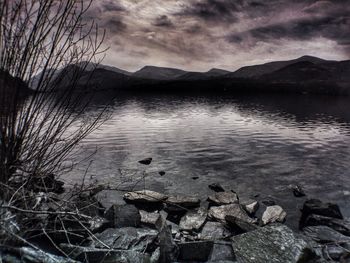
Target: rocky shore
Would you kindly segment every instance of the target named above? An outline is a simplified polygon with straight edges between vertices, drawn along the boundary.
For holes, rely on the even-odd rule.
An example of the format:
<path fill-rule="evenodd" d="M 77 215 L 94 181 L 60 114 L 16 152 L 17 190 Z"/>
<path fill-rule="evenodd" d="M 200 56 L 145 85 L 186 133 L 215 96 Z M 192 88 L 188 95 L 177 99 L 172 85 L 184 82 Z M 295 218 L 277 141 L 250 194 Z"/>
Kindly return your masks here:
<path fill-rule="evenodd" d="M 271 201 L 259 202 L 253 199 L 241 199 L 233 190 L 226 190 L 217 183 L 209 186 L 212 192 L 205 201 L 191 196 L 169 195 L 148 190 L 124 192 L 104 189 L 80 191 L 78 195 L 57 193 L 60 189 L 47 193 L 37 192 L 34 198 L 36 202 L 30 211 L 19 209 L 1 202 L 0 215 L 3 222 L 0 233 L 0 238 L 7 241 L 0 245 L 0 262 L 25 262 L 29 263 L 46 262 L 130 262 L 135 263 L 194 262 L 231 263 L 235 262 L 254 263 L 272 262 L 276 263 L 301 262 L 350 262 L 350 219 L 344 219 L 338 205 L 310 198 L 304 203 L 299 224 L 301 231 L 294 231 L 283 224 L 287 215 L 283 208 Z M 23 227 L 23 219 L 31 223 L 31 229 L 21 241 L 10 236 L 18 237 Z M 302 189 L 297 185 L 291 188 L 296 197 L 304 195 Z"/>

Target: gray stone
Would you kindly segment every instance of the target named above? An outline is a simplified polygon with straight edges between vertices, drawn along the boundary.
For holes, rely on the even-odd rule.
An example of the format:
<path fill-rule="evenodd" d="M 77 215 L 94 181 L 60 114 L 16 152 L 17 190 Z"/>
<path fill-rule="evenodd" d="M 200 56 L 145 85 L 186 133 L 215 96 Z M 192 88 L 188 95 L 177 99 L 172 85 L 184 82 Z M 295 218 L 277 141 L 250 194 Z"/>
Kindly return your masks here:
<path fill-rule="evenodd" d="M 195 242 L 187 242 L 178 244 L 180 251 L 179 257 L 179 261 L 192 261 L 192 262 L 196 261 L 203 262 L 207 261 L 212 251 L 214 242 L 210 241 L 199 241 Z"/>
<path fill-rule="evenodd" d="M 199 206 L 200 204 L 200 199 L 199 199 L 195 197 L 182 196 L 178 195 L 173 195 L 175 196 L 169 196 L 167 200 L 166 200 L 168 205 L 174 205 L 186 208 L 194 208 Z"/>
<path fill-rule="evenodd" d="M 125 194 L 124 195 L 124 199 L 130 202 L 141 203 L 157 203 L 165 201 L 168 197 L 166 195 L 156 192 L 148 190 L 140 190 L 142 191 L 129 192 Z"/>
<path fill-rule="evenodd" d="M 222 205 L 233 204 L 237 204 L 238 202 L 238 197 L 236 193 L 230 192 L 218 192 L 208 197 L 208 201 L 215 204 L 216 205 Z"/>
<path fill-rule="evenodd" d="M 98 217 L 98 216 L 93 218 L 88 221 L 89 226 L 89 230 L 93 233 L 99 233 L 105 230 L 106 229 L 110 226 L 110 222 L 106 219 L 102 217 Z"/>
<path fill-rule="evenodd" d="M 67 254 L 72 258 L 81 262 L 98 263 L 102 262 L 107 263 L 113 263 L 117 262 L 124 263 L 150 263 L 150 255 L 146 254 L 146 253 L 129 250 L 117 250 L 104 248 L 86 247 L 76 246 L 69 244 L 60 244 L 60 248 Z"/>
<path fill-rule="evenodd" d="M 290 263 L 305 262 L 309 259 L 311 260 L 314 256 L 312 249 L 305 240 L 296 235 L 293 231 L 286 226 L 279 224 L 275 224 L 263 227 L 251 232 L 233 237 L 233 248 L 238 262 L 249 263 Z"/>
<path fill-rule="evenodd" d="M 142 223 L 149 226 L 154 227 L 155 227 L 157 222 L 159 219 L 161 215 L 157 212 L 150 213 L 142 210 L 139 211 L 139 212 L 141 216 L 141 223 Z"/>
<path fill-rule="evenodd" d="M 234 262 L 235 260 L 235 256 L 233 251 L 232 244 L 229 242 L 215 242 L 213 246 L 212 252 L 210 256 L 209 257 L 209 261 L 207 261 L 211 263 L 218 262 Z"/>
<path fill-rule="evenodd" d="M 172 236 L 171 228 L 167 223 L 166 219 L 162 214 L 160 218 L 156 225 L 158 229 L 159 233 L 159 243 L 160 251 L 159 262 L 161 263 L 165 263 L 174 262 L 177 260 L 179 253 L 179 249 Z"/>
<path fill-rule="evenodd" d="M 283 223 L 287 215 L 283 208 L 277 205 L 273 205 L 275 206 L 268 206 L 263 214 L 262 219 L 263 224 L 265 225 L 271 223 L 278 222 Z"/>
<path fill-rule="evenodd" d="M 343 257 L 350 255 L 350 252 L 344 248 L 339 245 L 335 244 L 332 244 L 324 246 L 323 251 L 323 255 L 325 259 L 330 260 L 334 260 L 338 261 Z"/>
<path fill-rule="evenodd" d="M 105 218 L 109 220 L 112 224 L 113 227 L 121 228 L 122 227 L 137 227 L 140 225 L 141 221 L 141 216 L 138 209 L 133 205 L 127 204 L 128 205 L 123 205 L 121 206 L 117 205 L 113 205 L 107 210 L 105 214 Z"/>
<path fill-rule="evenodd" d="M 124 228 L 114 229 L 108 229 L 101 233 L 95 235 L 99 241 L 95 240 L 93 243 L 95 247 L 100 248 L 105 248 L 103 244 L 117 250 L 130 250 L 142 252 L 150 245 L 154 242 L 158 235 L 157 231 L 150 229 L 143 228 L 141 229 L 129 227 Z"/>
<path fill-rule="evenodd" d="M 256 212 L 259 208 L 259 202 L 255 200 L 249 199 L 244 199 L 240 198 L 239 201 L 243 208 L 248 214 L 252 215 L 256 213 Z"/>
<path fill-rule="evenodd" d="M 348 219 L 341 220 L 341 219 L 334 218 L 318 215 L 313 214 L 313 215 L 308 216 L 306 220 L 303 223 L 304 226 L 311 226 L 324 225 L 329 227 L 335 230 L 336 231 L 341 233 L 347 236 L 350 236 L 350 220 Z"/>
<path fill-rule="evenodd" d="M 201 240 L 214 240 L 223 239 L 231 236 L 231 233 L 224 227 L 222 223 L 218 222 L 207 222 L 204 226 L 199 236 Z"/>
<path fill-rule="evenodd" d="M 337 244 L 344 243 L 349 243 L 350 245 L 350 237 L 344 235 L 327 226 L 323 226 L 321 225 L 319 226 L 311 226 L 303 228 L 303 231 L 306 236 L 319 243 L 339 243 Z"/>
<path fill-rule="evenodd" d="M 222 222 L 226 222 L 225 221 L 226 216 L 231 216 L 239 218 L 249 223 L 256 223 L 256 220 L 249 217 L 245 211 L 243 210 L 239 204 L 229 204 L 231 205 L 226 205 L 215 207 L 211 207 L 208 214 L 210 218 L 212 218 L 218 220 Z"/>
<path fill-rule="evenodd" d="M 198 230 L 202 227 L 205 222 L 207 217 L 207 213 L 206 209 L 202 208 L 201 208 L 196 211 L 190 211 L 185 214 L 186 215 L 182 217 L 179 224 L 180 230 L 187 230 L 189 231 Z"/>
<path fill-rule="evenodd" d="M 229 215 L 225 217 L 225 219 L 229 226 L 235 230 L 235 233 L 242 233 L 256 230 L 258 227 L 257 225 L 247 222 L 239 218 L 232 216 Z"/>

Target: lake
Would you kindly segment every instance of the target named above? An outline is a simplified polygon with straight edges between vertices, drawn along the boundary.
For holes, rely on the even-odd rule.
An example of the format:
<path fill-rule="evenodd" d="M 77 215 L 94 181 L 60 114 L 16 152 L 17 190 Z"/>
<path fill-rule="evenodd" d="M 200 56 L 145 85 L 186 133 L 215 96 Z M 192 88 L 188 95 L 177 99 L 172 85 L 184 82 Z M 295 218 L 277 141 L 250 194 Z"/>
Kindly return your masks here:
<path fill-rule="evenodd" d="M 249 197 L 257 195 L 259 200 L 271 199 L 287 210 L 289 224 L 295 227 L 300 209 L 306 198 L 295 198 L 288 186 L 292 184 L 298 184 L 302 186 L 309 197 L 339 203 L 344 215 L 350 217 L 350 98 L 301 95 L 224 95 L 149 95 L 115 96 L 110 109 L 110 117 L 103 126 L 86 138 L 82 144 L 83 150 L 82 156 L 86 156 L 96 151 L 87 172 L 88 176 L 103 182 L 109 182 L 122 188 L 133 185 L 163 192 L 196 195 L 204 200 L 210 192 L 208 185 L 212 183 L 220 183 L 228 190 L 235 190 L 240 196 Z M 88 164 L 84 163 L 70 174 L 69 181 L 78 183 Z M 107 99 L 101 95 L 96 97 L 89 109 L 90 113 L 105 106 Z M 142 158 L 153 157 L 152 165 L 146 167 L 138 163 Z M 146 168 L 146 178 L 142 181 L 142 172 Z M 158 171 L 166 171 L 164 176 L 159 176 Z"/>

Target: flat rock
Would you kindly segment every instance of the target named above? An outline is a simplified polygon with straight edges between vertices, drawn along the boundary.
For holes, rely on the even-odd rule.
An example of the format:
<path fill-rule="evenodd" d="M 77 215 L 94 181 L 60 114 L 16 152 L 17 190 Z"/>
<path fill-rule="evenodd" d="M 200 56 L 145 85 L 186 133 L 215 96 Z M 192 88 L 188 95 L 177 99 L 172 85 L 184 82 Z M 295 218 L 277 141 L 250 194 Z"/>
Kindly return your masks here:
<path fill-rule="evenodd" d="M 277 205 L 273 205 L 275 206 L 268 206 L 263 214 L 262 219 L 263 224 L 265 225 L 271 223 L 278 222 L 283 223 L 287 215 L 283 208 Z"/>
<path fill-rule="evenodd" d="M 306 241 L 298 236 L 290 229 L 286 226 L 280 224 L 268 225 L 270 226 L 263 227 L 251 232 L 233 237 L 233 248 L 238 262 L 251 263 L 290 263 L 305 262 L 309 259 L 311 260 L 314 256 L 313 251 Z"/>
<path fill-rule="evenodd" d="M 109 220 L 114 228 L 117 227 L 117 228 L 126 227 L 137 227 L 140 225 L 141 221 L 141 217 L 139 211 L 134 205 L 128 204 L 126 205 L 113 205 L 107 210 L 105 214 L 105 218 Z"/>
<path fill-rule="evenodd" d="M 92 247 L 88 247 L 76 246 L 69 244 L 60 244 L 60 248 L 66 253 L 70 255 L 70 257 L 81 262 L 97 263 L 101 262 L 108 263 L 122 262 L 143 263 L 150 263 L 150 255 L 140 252 L 128 250 L 123 250 L 103 249 Z M 68 262 L 73 262 L 72 260 Z"/>
<path fill-rule="evenodd" d="M 202 208 L 201 208 L 196 211 L 190 211 L 185 214 L 181 219 L 179 224 L 180 230 L 185 230 L 190 231 L 197 230 L 201 228 L 205 222 L 207 217 L 207 213 L 206 209 Z"/>
<path fill-rule="evenodd" d="M 126 201 L 138 203 L 157 203 L 165 201 L 168 197 L 166 195 L 156 192 L 148 190 L 142 190 L 140 191 L 129 192 L 125 194 L 124 193 L 124 198 Z"/>
<path fill-rule="evenodd" d="M 180 253 L 179 256 L 178 260 L 181 261 L 188 261 L 193 262 L 197 261 L 202 262 L 206 262 L 208 259 L 212 251 L 214 242 L 210 241 L 198 241 L 196 242 L 190 242 L 182 243 L 178 244 Z"/>
<path fill-rule="evenodd" d="M 241 207 L 239 204 L 229 204 L 231 205 L 226 205 L 214 207 L 210 207 L 208 215 L 212 218 L 218 220 L 222 222 L 226 222 L 225 221 L 226 216 L 231 216 L 239 218 L 246 222 L 251 223 L 256 223 L 256 220 L 251 218 L 247 214 Z"/>
<path fill-rule="evenodd" d="M 102 243 L 114 249 L 119 250 L 127 250 L 138 251 L 140 252 L 145 251 L 148 246 L 154 242 L 157 237 L 158 233 L 157 231 L 151 229 L 141 228 L 125 227 L 127 228 L 122 228 L 114 229 L 110 228 L 99 234 L 96 234 L 96 237 L 102 242 L 94 241 L 93 243 L 95 247 L 100 248 L 105 248 Z"/>
<path fill-rule="evenodd" d="M 179 195 L 175 195 L 173 196 L 169 196 L 167 200 L 166 200 L 168 205 L 174 205 L 186 208 L 194 208 L 199 206 L 200 204 L 200 199 L 199 199 L 195 197 L 183 196 Z"/>
<path fill-rule="evenodd" d="M 140 210 L 139 212 L 141 216 L 141 223 L 148 225 L 152 227 L 155 227 L 158 220 L 159 220 L 160 216 L 161 215 L 157 212 L 150 213 L 146 211 Z"/>
<path fill-rule="evenodd" d="M 350 237 L 344 235 L 327 226 L 319 225 L 321 226 L 310 226 L 303 228 L 303 232 L 306 236 L 319 243 L 339 243 L 337 244 L 345 243 L 349 243 L 350 245 Z"/>
<path fill-rule="evenodd" d="M 210 256 L 208 261 L 209 263 L 220 262 L 236 262 L 235 260 L 235 256 L 233 251 L 232 244 L 229 242 L 224 242 L 220 241 L 222 242 L 215 242 L 213 246 L 212 252 Z"/>
<path fill-rule="evenodd" d="M 253 215 L 256 213 L 259 208 L 259 202 L 255 200 L 251 199 L 244 199 L 240 198 L 239 201 L 239 202 L 243 208 L 248 214 Z"/>
<path fill-rule="evenodd" d="M 300 227 L 303 228 L 307 226 L 315 226 L 322 225 L 327 226 L 335 230 L 336 231 L 341 233 L 347 236 L 350 236 L 350 220 L 348 219 L 343 220 L 335 218 L 318 215 L 312 215 L 308 216 L 305 221 Z"/>
<path fill-rule="evenodd" d="M 233 204 L 237 204 L 238 202 L 238 197 L 236 193 L 230 192 L 218 192 L 208 197 L 208 201 L 215 204 L 216 205 L 222 205 Z"/>
<path fill-rule="evenodd" d="M 343 219 L 343 216 L 338 206 L 338 205 L 331 203 L 326 203 L 321 201 L 317 199 L 312 199 L 305 201 L 305 202 L 302 209 L 301 210 L 302 214 L 300 222 L 301 226 L 306 219 L 308 216 L 313 214 L 318 215 L 334 218 L 341 219 Z"/>
<path fill-rule="evenodd" d="M 213 240 L 224 239 L 231 236 L 231 235 L 230 231 L 227 230 L 222 223 L 218 222 L 212 222 L 208 221 L 204 226 L 200 234 L 200 239 L 203 240 Z"/>

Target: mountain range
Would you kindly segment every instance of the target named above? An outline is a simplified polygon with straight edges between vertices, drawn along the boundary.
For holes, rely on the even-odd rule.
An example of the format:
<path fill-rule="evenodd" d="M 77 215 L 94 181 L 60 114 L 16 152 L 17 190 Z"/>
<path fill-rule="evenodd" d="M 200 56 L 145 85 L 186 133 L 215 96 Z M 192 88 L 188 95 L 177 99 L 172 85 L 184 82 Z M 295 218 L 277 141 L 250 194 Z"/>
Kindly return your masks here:
<path fill-rule="evenodd" d="M 193 91 L 223 91 L 227 92 L 246 91 L 252 92 L 259 91 L 314 93 L 341 94 L 350 94 L 350 60 L 344 61 L 340 61 L 326 60 L 311 56 L 303 56 L 294 60 L 278 61 L 257 65 L 243 67 L 233 72 L 221 69 L 214 68 L 206 72 L 192 72 L 174 68 L 170 68 L 150 66 L 146 66 L 135 72 L 129 72 L 115 67 L 93 64 L 94 63 L 70 65 L 62 70 L 57 71 L 57 75 L 64 79 L 67 76 L 75 69 L 80 69 L 85 64 L 83 75 L 78 84 L 83 88 L 88 84 L 96 90 L 139 91 L 147 92 L 156 90 L 164 92 Z M 68 81 L 62 81 L 62 86 L 70 85 Z"/>

